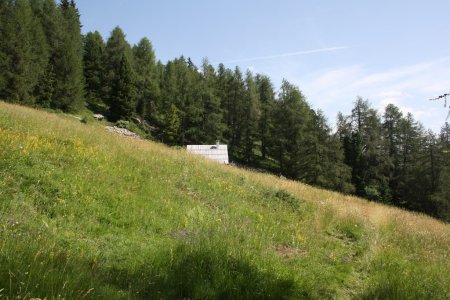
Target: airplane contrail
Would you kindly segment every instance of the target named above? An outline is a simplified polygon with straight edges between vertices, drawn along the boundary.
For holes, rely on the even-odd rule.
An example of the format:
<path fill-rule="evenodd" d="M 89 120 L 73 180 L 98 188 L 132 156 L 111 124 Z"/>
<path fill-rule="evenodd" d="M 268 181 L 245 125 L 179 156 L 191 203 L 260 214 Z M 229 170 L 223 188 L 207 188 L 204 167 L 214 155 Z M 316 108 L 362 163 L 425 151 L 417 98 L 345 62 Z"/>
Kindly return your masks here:
<path fill-rule="evenodd" d="M 263 60 L 279 58 L 295 56 L 302 55 L 318 53 L 323 52 L 328 52 L 332 51 L 348 49 L 350 47 L 348 46 L 338 46 L 334 47 L 331 47 L 315 49 L 302 51 L 286 53 L 278 54 L 273 55 L 256 57 L 231 60 L 223 62 L 221 63 L 235 63 L 252 61 Z"/>

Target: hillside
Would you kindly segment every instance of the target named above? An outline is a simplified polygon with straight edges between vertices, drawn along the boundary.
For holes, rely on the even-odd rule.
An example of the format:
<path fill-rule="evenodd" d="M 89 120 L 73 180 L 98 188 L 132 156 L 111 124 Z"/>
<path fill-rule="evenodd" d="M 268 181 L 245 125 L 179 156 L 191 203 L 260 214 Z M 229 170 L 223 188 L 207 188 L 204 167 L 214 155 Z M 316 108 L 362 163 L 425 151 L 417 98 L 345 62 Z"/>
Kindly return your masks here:
<path fill-rule="evenodd" d="M 431 218 L 271 176 L 220 165 L 159 144 L 115 136 L 96 124 L 83 124 L 75 119 L 0 102 L 0 299 L 27 299 L 32 298 L 63 299 L 242 298 L 275 298 L 450 299 L 450 226 Z"/>

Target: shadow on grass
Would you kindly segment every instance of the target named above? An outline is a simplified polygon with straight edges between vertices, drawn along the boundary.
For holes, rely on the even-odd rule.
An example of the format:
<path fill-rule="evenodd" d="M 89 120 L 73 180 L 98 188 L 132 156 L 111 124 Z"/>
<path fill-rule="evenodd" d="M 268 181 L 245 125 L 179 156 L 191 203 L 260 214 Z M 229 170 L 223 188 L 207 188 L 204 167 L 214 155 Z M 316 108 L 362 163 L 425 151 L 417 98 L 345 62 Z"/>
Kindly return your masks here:
<path fill-rule="evenodd" d="M 113 285 L 122 290 L 128 288 L 131 297 L 145 299 L 162 298 L 175 299 L 288 299 L 309 298 L 307 293 L 300 293 L 299 288 L 291 278 L 286 278 L 269 270 L 262 270 L 251 264 L 248 259 L 231 257 L 222 249 L 210 249 L 181 245 L 175 250 L 166 254 L 158 259 L 154 259 L 154 264 L 145 269 L 137 270 L 132 275 L 110 270 L 110 274 L 114 279 L 108 283 Z"/>
<path fill-rule="evenodd" d="M 436 264 L 417 261 L 411 261 L 406 259 L 400 255 L 395 255 L 387 253 L 385 256 L 377 258 L 370 272 L 370 276 L 368 280 L 369 285 L 363 293 L 356 298 L 361 299 L 403 299 L 407 300 L 424 299 L 450 299 L 449 274 L 448 270 L 441 266 Z"/>

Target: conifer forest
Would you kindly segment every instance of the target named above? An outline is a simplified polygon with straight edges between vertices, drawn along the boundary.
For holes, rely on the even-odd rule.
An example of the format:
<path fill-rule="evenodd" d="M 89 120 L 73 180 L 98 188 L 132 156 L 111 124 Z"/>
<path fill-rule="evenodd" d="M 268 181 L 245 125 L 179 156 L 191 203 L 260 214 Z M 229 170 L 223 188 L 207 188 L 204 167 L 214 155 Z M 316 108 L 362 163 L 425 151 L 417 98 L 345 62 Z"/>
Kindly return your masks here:
<path fill-rule="evenodd" d="M 442 130 L 436 133 L 426 129 L 410 114 L 391 104 L 381 112 L 371 106 L 370 101 L 355 95 L 352 111 L 337 114 L 337 123 L 331 125 L 320 110 L 313 109 L 300 88 L 285 80 L 281 83 L 273 83 L 268 76 L 234 68 L 230 69 L 221 64 L 214 66 L 205 58 L 200 66 L 183 56 L 164 62 L 156 59 L 151 41 L 144 37 L 135 45 L 128 44 L 125 31 L 116 26 L 106 38 L 96 31 L 83 35 L 79 12 L 73 0 L 0 0 L 0 99 L 8 102 L 57 111 L 72 113 L 84 110 L 102 114 L 111 122 L 124 121 L 135 124 L 145 133 L 147 138 L 173 146 L 184 146 L 188 144 L 214 144 L 217 140 L 229 146 L 230 160 L 239 165 L 266 171 L 308 184 L 349 194 L 427 214 L 448 222 L 450 218 L 450 125 L 443 120 Z"/>

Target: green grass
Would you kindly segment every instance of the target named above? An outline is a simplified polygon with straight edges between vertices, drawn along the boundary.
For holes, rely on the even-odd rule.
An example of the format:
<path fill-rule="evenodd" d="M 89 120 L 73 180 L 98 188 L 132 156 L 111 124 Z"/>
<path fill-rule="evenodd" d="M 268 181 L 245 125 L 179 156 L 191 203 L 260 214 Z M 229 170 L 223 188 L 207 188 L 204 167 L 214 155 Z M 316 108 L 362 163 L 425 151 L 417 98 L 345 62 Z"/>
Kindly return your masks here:
<path fill-rule="evenodd" d="M 393 299 L 450 299 L 450 226 L 430 218 L 270 176 L 220 165 L 156 143 L 127 139 L 111 134 L 93 122 L 83 124 L 73 118 L 11 105 L 0 102 L 0 299 L 183 299 L 237 299 L 241 298 L 272 299 L 332 298 Z"/>

